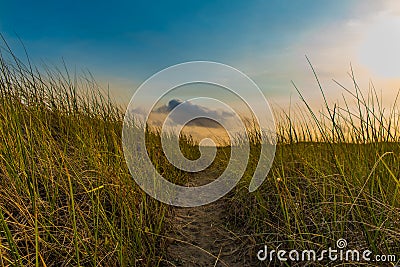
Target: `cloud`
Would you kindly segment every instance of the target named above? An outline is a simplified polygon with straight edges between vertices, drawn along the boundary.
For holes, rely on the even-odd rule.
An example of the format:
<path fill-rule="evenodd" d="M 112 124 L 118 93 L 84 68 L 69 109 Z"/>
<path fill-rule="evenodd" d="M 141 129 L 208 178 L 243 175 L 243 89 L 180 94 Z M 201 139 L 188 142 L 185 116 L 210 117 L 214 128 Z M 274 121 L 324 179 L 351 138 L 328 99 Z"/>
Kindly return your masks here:
<path fill-rule="evenodd" d="M 152 118 L 159 117 L 157 114 L 164 118 L 172 111 L 179 106 L 179 107 L 175 113 L 171 114 L 170 119 L 174 122 L 178 124 L 183 124 L 189 120 L 191 120 L 186 126 L 195 126 L 207 128 L 222 128 L 221 124 L 215 121 L 217 120 L 223 123 L 228 123 L 230 119 L 234 118 L 234 113 L 226 111 L 207 108 L 207 107 L 196 104 L 194 104 L 189 101 L 183 101 L 179 99 L 171 99 L 168 103 L 154 110 L 155 115 L 152 116 Z M 192 120 L 189 119 L 194 117 L 202 117 Z"/>

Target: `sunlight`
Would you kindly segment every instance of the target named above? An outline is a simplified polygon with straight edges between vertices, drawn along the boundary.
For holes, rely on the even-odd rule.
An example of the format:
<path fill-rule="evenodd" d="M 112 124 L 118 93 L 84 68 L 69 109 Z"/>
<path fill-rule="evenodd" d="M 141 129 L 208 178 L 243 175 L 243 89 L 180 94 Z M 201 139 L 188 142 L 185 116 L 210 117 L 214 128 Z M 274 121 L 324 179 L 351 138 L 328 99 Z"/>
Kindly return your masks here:
<path fill-rule="evenodd" d="M 399 78 L 400 76 L 400 17 L 394 16 L 387 16 L 374 23 L 367 31 L 366 36 L 361 45 L 359 52 L 360 63 L 367 67 L 372 73 L 384 78 Z"/>

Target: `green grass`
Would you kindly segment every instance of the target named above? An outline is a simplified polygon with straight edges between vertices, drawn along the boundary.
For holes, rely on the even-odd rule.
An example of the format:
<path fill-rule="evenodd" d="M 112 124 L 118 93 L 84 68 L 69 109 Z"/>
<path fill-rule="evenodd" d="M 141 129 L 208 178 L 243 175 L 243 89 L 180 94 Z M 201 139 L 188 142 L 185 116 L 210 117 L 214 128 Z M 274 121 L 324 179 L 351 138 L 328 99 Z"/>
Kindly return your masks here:
<path fill-rule="evenodd" d="M 270 249 L 303 250 L 312 249 L 319 251 L 335 246 L 337 239 L 346 238 L 349 249 L 370 250 L 375 254 L 396 255 L 399 261 L 400 249 L 400 164 L 399 121 L 400 117 L 396 99 L 391 110 L 386 111 L 382 106 L 375 90 L 372 86 L 365 97 L 359 88 L 353 74 L 350 74 L 355 86 L 353 91 L 341 87 L 351 95 L 344 99 L 344 108 L 337 103 L 330 107 L 321 88 L 325 109 L 315 114 L 298 91 L 306 106 L 295 111 L 276 113 L 278 142 L 274 163 L 266 180 L 260 189 L 250 194 L 246 191 L 258 158 L 257 147 L 259 141 L 253 139 L 253 154 L 244 179 L 231 196 L 233 220 L 236 222 L 232 229 L 244 228 L 253 237 L 259 248 L 265 243 Z M 355 108 L 351 109 L 349 102 L 353 100 Z"/>
<path fill-rule="evenodd" d="M 164 262 L 166 241 L 163 236 L 170 226 L 165 218 L 172 213 L 170 207 L 152 199 L 139 189 L 129 173 L 123 155 L 121 137 L 124 110 L 111 100 L 108 93 L 102 92 L 91 77 L 70 75 L 67 69 L 61 70 L 46 68 L 38 69 L 17 59 L 9 49 L 2 49 L 0 63 L 0 266 L 157 266 Z M 384 110 L 373 87 L 365 97 L 352 76 L 355 87 L 353 91 L 342 88 L 350 94 L 350 98 L 344 98 L 345 105 L 333 104 L 331 108 L 324 96 L 325 110 L 315 114 L 304 99 L 305 107 L 285 113 L 276 111 L 278 139 L 275 161 L 265 182 L 256 192 L 248 193 L 247 188 L 258 159 L 259 135 L 253 130 L 251 145 L 252 152 L 244 178 L 228 197 L 232 216 L 230 223 L 231 230 L 249 234 L 256 244 L 254 250 L 265 244 L 273 250 L 279 245 L 286 249 L 312 249 L 321 250 L 334 245 L 337 239 L 346 238 L 352 249 L 370 249 L 376 254 L 397 254 L 400 258 L 400 168 L 399 117 L 396 100 L 391 111 Z M 146 131 L 147 150 L 155 167 L 171 181 L 184 185 L 189 177 L 168 163 L 161 151 L 160 134 L 156 131 Z M 200 155 L 194 141 L 186 137 L 181 140 L 181 149 L 188 158 L 195 159 Z M 229 147 L 219 149 L 212 169 L 222 168 L 228 161 Z M 351 100 L 357 108 L 352 109 Z"/>
<path fill-rule="evenodd" d="M 166 229 L 165 220 L 169 207 L 150 198 L 139 189 L 129 173 L 123 155 L 121 141 L 123 110 L 111 102 L 90 77 L 70 77 L 66 69 L 62 71 L 46 68 L 38 70 L 19 61 L 10 50 L 2 50 L 0 63 L 0 266 L 39 266 L 157 266 L 164 256 L 164 240 L 160 237 Z M 156 156 L 161 147 L 159 135 L 149 132 L 147 136 L 149 152 L 158 169 L 164 166 L 163 173 L 175 181 L 183 178 L 184 174 L 166 164 L 166 159 Z"/>

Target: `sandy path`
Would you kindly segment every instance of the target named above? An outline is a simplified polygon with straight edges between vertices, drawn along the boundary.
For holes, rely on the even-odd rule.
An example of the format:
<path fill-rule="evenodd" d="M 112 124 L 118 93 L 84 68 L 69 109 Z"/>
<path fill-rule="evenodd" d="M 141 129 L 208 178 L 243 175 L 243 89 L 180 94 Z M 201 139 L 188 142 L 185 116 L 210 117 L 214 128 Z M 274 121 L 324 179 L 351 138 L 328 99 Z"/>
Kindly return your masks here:
<path fill-rule="evenodd" d="M 254 261 L 254 251 L 251 250 L 252 245 L 249 238 L 230 232 L 226 227 L 229 222 L 229 216 L 227 206 L 230 203 L 224 198 L 221 199 L 213 203 L 204 206 L 193 208 L 174 208 L 173 215 L 168 219 L 172 221 L 173 229 L 168 235 L 170 239 L 169 245 L 167 250 L 168 254 L 167 260 L 170 262 L 165 266 L 258 266 Z M 199 175 L 196 179 L 201 185 L 210 182 L 207 178 Z M 253 257 L 253 263 L 251 263 L 250 258 Z"/>

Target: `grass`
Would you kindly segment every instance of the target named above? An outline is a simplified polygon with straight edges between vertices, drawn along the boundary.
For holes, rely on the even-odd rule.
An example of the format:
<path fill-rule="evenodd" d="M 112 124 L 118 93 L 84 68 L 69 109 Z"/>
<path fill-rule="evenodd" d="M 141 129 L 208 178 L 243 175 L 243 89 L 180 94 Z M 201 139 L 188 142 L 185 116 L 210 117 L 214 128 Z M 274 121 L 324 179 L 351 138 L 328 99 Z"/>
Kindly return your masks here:
<path fill-rule="evenodd" d="M 0 266 L 157 266 L 163 264 L 166 257 L 166 241 L 163 237 L 170 227 L 166 219 L 172 212 L 170 207 L 152 199 L 140 190 L 129 173 L 123 156 L 121 140 L 123 109 L 111 100 L 108 93 L 103 92 L 90 76 L 70 75 L 67 68 L 61 70 L 45 67 L 39 69 L 16 58 L 10 48 L 1 49 L 0 69 Z M 244 178 L 228 196 L 231 218 L 229 226 L 231 230 L 249 233 L 255 245 L 248 248 L 257 250 L 263 244 L 274 250 L 279 246 L 286 249 L 315 249 L 319 251 L 335 244 L 336 239 L 346 238 L 352 249 L 370 249 L 376 254 L 396 254 L 400 258 L 400 170 L 399 115 L 396 99 L 391 110 L 385 111 L 373 87 L 364 97 L 352 73 L 354 90 L 343 88 L 351 97 L 343 99 L 344 105 L 333 104 L 331 108 L 324 96 L 325 110 L 315 114 L 304 99 L 305 106 L 293 112 L 276 112 L 278 139 L 275 161 L 265 182 L 256 192 L 248 193 L 247 188 L 258 159 L 259 139 L 257 133 L 253 133 L 251 141 L 252 152 Z M 187 174 L 170 165 L 161 151 L 160 132 L 146 131 L 147 150 L 156 168 L 171 181 L 182 184 L 189 179 Z M 195 160 L 200 152 L 192 139 L 184 137 L 180 144 L 184 155 Z M 213 168 L 224 166 L 228 160 L 229 147 L 219 149 Z"/>
<path fill-rule="evenodd" d="M 289 112 L 276 113 L 278 141 L 275 159 L 267 179 L 259 190 L 249 195 L 246 188 L 256 165 L 250 164 L 244 179 L 231 197 L 234 228 L 244 227 L 258 245 L 266 244 L 270 250 L 279 248 L 288 250 L 295 249 L 300 251 L 310 249 L 321 252 L 323 249 L 334 248 L 337 239 L 344 238 L 348 241 L 348 249 L 370 250 L 376 255 L 400 255 L 400 164 L 399 122 L 400 116 L 396 99 L 392 109 L 385 112 L 375 90 L 372 86 L 365 97 L 357 84 L 353 72 L 349 74 L 354 83 L 354 92 L 338 84 L 351 96 L 344 99 L 344 108 L 336 103 L 330 107 L 320 86 L 326 109 L 315 114 L 297 88 L 305 107 L 298 107 L 294 115 Z M 251 162 L 257 162 L 257 149 L 253 149 Z M 355 105 L 348 104 L 352 97 Z M 293 262 L 287 266 L 297 265 Z M 312 68 L 317 81 L 318 77 Z M 351 106 L 357 107 L 352 111 Z M 253 145 L 257 147 L 257 140 Z M 303 266 L 304 262 L 297 264 Z"/>
<path fill-rule="evenodd" d="M 164 241 L 159 237 L 166 229 L 165 216 L 169 211 L 169 207 L 154 200 L 143 193 L 134 182 L 128 171 L 122 152 L 121 138 L 123 111 L 107 97 L 90 77 L 70 77 L 67 69 L 61 71 L 44 67 L 40 70 L 24 64 L 13 55 L 11 49 L 3 50 L 0 59 L 0 240 L 0 266 L 33 266 L 157 266 L 164 256 Z M 161 147 L 159 135 L 149 132 L 147 138 L 153 162 L 158 168 L 164 167 L 163 173 L 175 181 L 184 178 L 183 173 L 167 165 L 164 158 L 158 157 L 156 153 Z"/>

